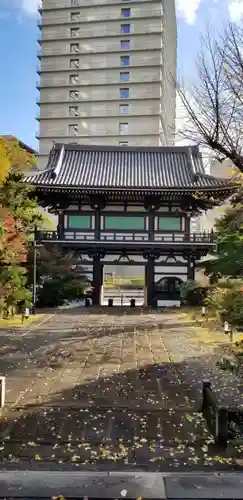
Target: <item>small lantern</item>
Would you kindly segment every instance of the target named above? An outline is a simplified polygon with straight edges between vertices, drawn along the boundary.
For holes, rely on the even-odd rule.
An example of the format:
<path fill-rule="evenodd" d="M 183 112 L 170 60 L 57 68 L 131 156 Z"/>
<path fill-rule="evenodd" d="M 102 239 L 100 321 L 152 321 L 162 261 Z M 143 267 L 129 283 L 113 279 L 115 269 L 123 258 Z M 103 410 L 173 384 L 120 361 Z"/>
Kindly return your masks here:
<path fill-rule="evenodd" d="M 25 319 L 28 319 L 30 315 L 30 311 L 29 307 L 26 307 L 25 310 Z"/>
<path fill-rule="evenodd" d="M 224 332 L 225 334 L 229 334 L 230 332 L 230 326 L 228 322 L 226 320 L 224 323 Z"/>
<path fill-rule="evenodd" d="M 234 341 L 233 340 L 233 330 L 231 325 L 226 321 L 224 323 L 224 333 L 230 337 L 230 342 Z"/>
<path fill-rule="evenodd" d="M 25 318 L 26 320 L 29 319 L 30 313 L 30 311 L 29 307 L 27 307 L 23 310 L 22 315 L 22 323 L 24 323 Z"/>

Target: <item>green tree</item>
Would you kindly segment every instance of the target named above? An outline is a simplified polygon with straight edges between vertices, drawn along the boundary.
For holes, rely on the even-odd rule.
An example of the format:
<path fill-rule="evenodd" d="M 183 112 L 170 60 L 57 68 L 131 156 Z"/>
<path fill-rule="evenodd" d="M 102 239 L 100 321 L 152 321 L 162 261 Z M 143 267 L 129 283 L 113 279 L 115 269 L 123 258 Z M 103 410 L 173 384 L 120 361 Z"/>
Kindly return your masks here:
<path fill-rule="evenodd" d="M 0 181 L 1 186 L 0 193 L 0 275 L 0 308 L 6 313 L 11 308 L 15 308 L 19 302 L 25 303 L 29 302 L 31 298 L 31 294 L 27 286 L 26 268 L 23 265 L 26 261 L 30 237 L 30 233 L 33 232 L 35 226 L 40 226 L 42 223 L 42 218 L 34 192 L 33 188 L 24 183 L 24 171 L 31 166 L 34 162 L 33 156 L 21 148 L 15 139 L 6 141 L 0 137 L 0 167 L 2 174 Z"/>
<path fill-rule="evenodd" d="M 13 310 L 17 308 L 20 303 L 24 304 L 25 306 L 29 306 L 31 303 L 32 294 L 27 288 L 27 280 L 26 271 L 23 267 L 15 265 L 8 266 L 0 266 L 0 284 L 1 282 L 0 295 L 2 308 L 5 316 L 8 316 L 10 309 Z"/>
<path fill-rule="evenodd" d="M 61 305 L 66 301 L 77 300 L 83 298 L 85 293 L 88 288 L 88 281 L 81 266 L 79 265 L 74 255 L 70 252 L 63 252 L 58 249 L 49 249 L 42 247 L 37 249 L 36 268 L 37 298 L 37 305 L 40 307 L 49 307 Z M 28 283 L 30 287 L 33 283 L 34 263 L 33 246 L 29 251 L 27 264 L 28 274 Z"/>
<path fill-rule="evenodd" d="M 0 192 L 0 205 L 9 210 L 9 212 L 15 219 L 21 229 L 29 232 L 34 230 L 34 226 L 41 226 L 43 221 L 43 217 L 39 209 L 38 203 L 34 193 L 34 187 L 27 185 L 24 181 L 24 173 L 17 170 L 11 170 L 9 174 L 3 183 Z"/>
<path fill-rule="evenodd" d="M 243 277 L 243 207 L 242 192 L 240 192 L 232 199 L 232 206 L 228 208 L 223 216 L 217 220 L 215 227 L 216 237 L 216 248 L 209 259 L 202 261 L 199 265 L 210 278 L 211 282 L 215 282 L 222 277 L 236 278 Z"/>

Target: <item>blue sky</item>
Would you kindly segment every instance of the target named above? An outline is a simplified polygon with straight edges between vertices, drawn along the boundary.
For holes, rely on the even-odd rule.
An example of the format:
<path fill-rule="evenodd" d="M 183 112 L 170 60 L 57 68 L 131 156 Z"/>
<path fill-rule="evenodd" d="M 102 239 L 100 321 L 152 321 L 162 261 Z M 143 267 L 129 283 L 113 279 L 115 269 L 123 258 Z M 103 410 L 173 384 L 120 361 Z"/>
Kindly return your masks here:
<path fill-rule="evenodd" d="M 35 137 L 36 126 L 35 116 L 39 109 L 36 105 L 36 99 L 38 95 L 35 85 L 38 78 L 36 71 L 38 61 L 36 54 L 39 47 L 36 41 L 38 35 L 37 22 L 37 5 L 41 0 L 0 0 L 0 129 L 0 134 L 10 134 L 15 136 L 32 147 L 39 147 Z M 216 27 L 230 18 L 233 22 L 237 22 L 243 14 L 243 0 L 177 0 L 178 32 L 178 67 L 180 74 L 186 75 L 188 79 L 193 72 L 194 63 L 199 44 L 200 35 L 208 23 Z"/>

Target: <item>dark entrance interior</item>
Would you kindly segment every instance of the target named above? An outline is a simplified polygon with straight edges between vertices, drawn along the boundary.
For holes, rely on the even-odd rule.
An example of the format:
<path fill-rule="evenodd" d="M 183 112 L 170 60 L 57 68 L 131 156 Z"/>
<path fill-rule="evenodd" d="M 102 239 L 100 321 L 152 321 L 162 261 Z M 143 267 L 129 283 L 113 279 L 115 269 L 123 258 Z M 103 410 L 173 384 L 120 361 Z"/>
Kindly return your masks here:
<path fill-rule="evenodd" d="M 180 301 L 180 293 L 181 285 L 183 282 L 180 278 L 176 277 L 164 277 L 160 279 L 159 280 L 159 281 L 155 283 L 155 286 L 156 296 L 158 300 L 175 301 Z"/>

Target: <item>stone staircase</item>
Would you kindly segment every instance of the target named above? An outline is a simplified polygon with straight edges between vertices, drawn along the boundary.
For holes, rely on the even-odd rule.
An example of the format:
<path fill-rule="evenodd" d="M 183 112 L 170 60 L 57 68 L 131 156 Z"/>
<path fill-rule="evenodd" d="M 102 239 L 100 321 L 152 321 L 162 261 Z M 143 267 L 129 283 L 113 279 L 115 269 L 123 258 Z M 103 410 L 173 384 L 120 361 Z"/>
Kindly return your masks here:
<path fill-rule="evenodd" d="M 72 464 L 82 467 L 99 467 L 103 469 L 126 467 L 143 467 L 147 470 L 167 471 L 172 469 L 187 470 L 190 466 L 196 470 L 201 469 L 232 470 L 237 464 L 237 460 L 242 454 L 242 449 L 219 450 L 213 442 L 201 413 L 183 409 L 169 410 L 130 410 L 126 408 L 115 408 L 101 407 L 84 408 L 50 407 L 46 406 L 39 409 L 17 409 L 12 412 L 12 421 L 1 421 L 0 432 L 1 441 L 0 448 L 0 460 L 3 466 L 10 463 L 35 463 Z"/>

